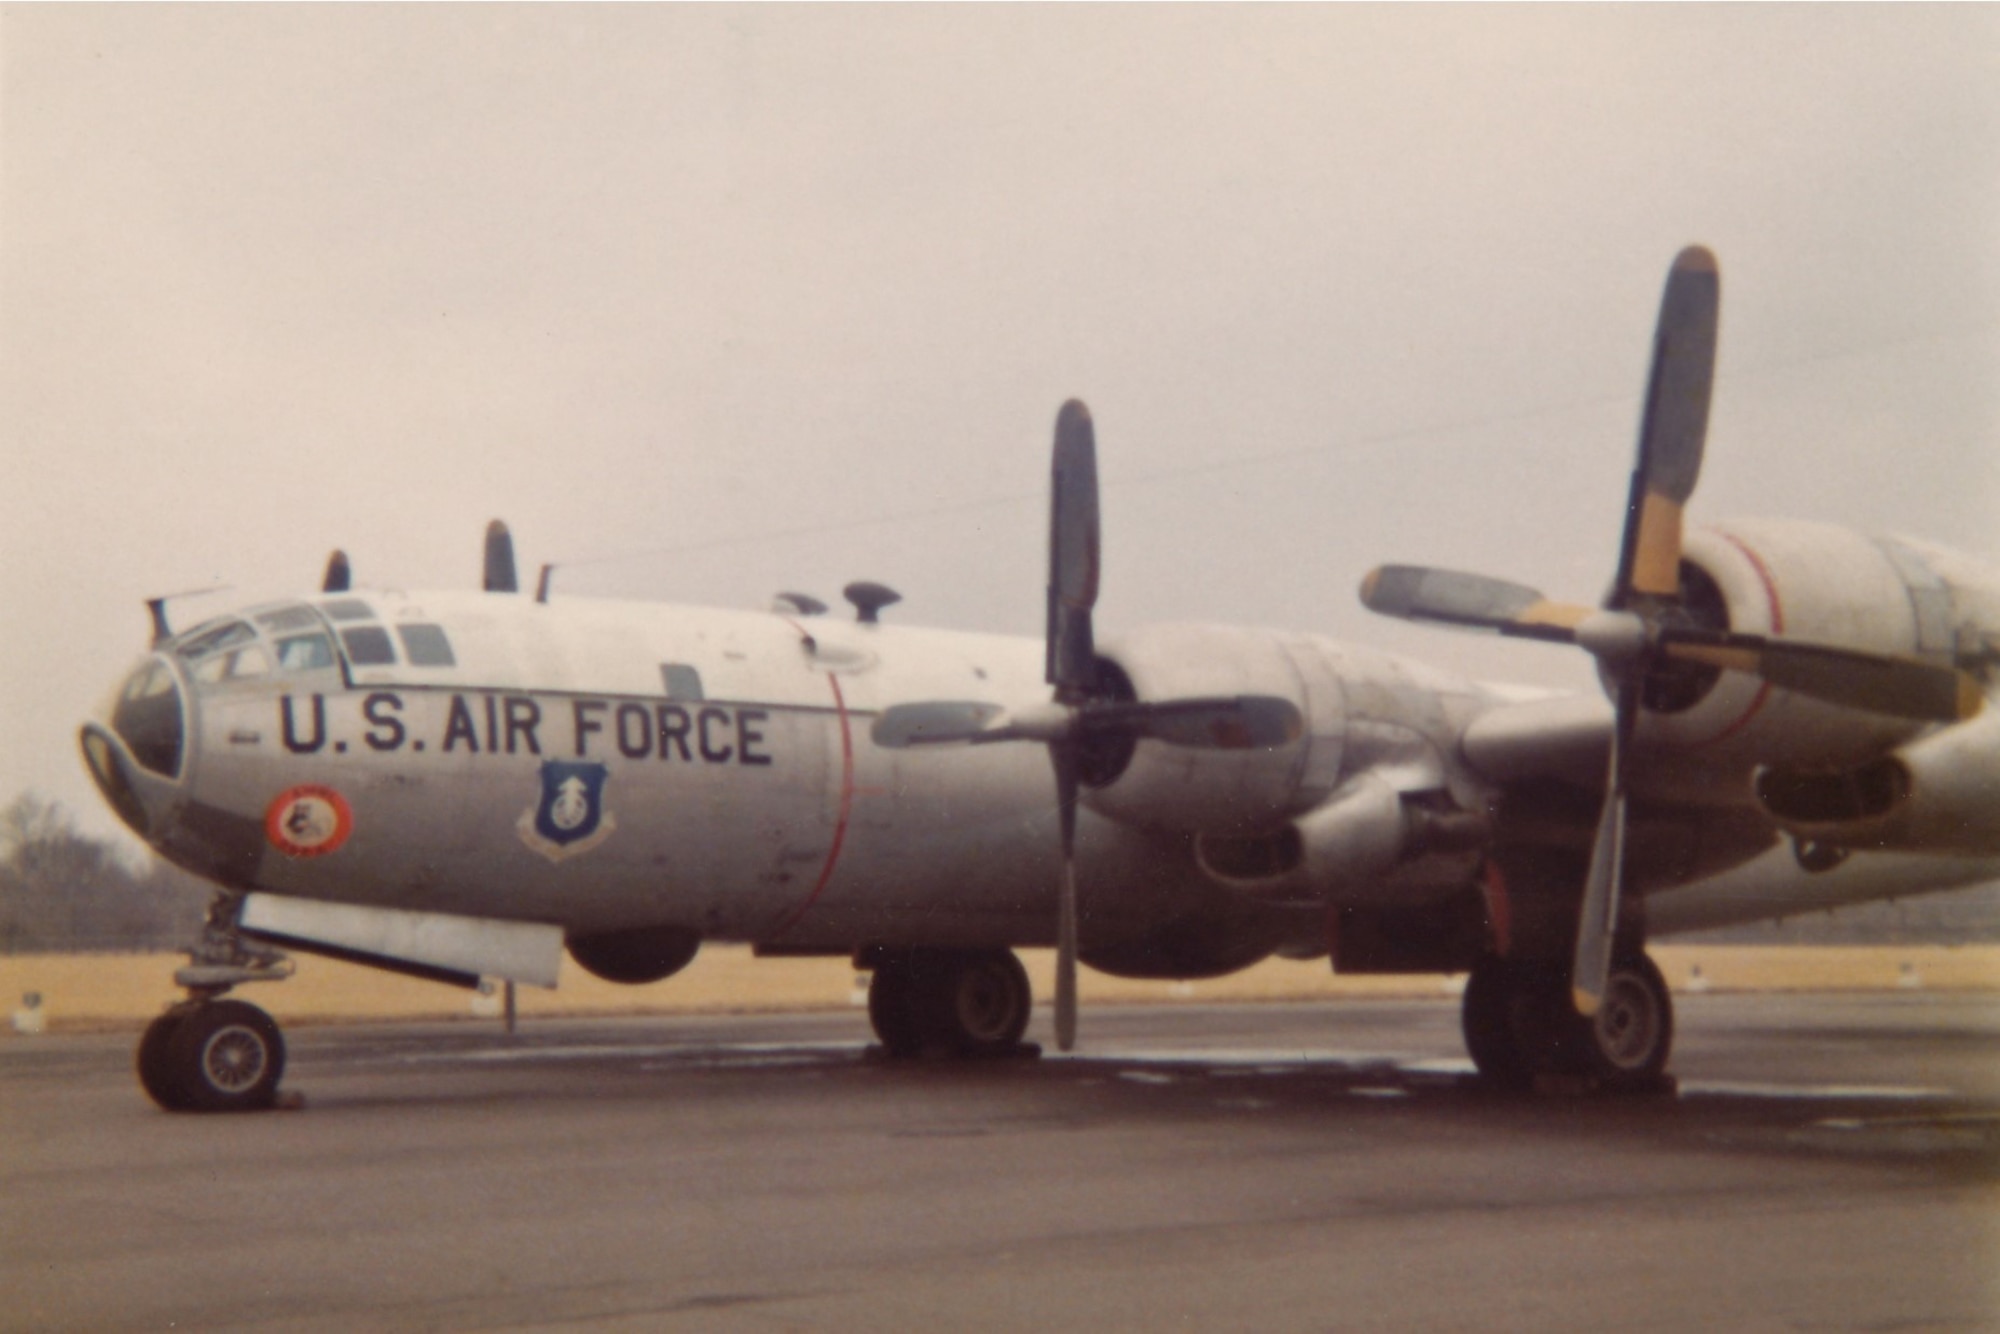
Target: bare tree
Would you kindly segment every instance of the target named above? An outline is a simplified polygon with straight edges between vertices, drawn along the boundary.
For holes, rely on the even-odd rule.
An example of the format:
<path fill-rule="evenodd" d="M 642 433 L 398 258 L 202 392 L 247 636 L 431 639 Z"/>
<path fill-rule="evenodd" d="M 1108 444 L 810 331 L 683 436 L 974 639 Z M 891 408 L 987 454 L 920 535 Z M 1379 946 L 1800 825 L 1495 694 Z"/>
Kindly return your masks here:
<path fill-rule="evenodd" d="M 157 862 L 133 866 L 113 844 L 82 833 L 68 809 L 31 791 L 21 794 L 0 811 L 0 951 L 21 952 L 172 948 L 193 938 L 206 892 L 194 878 Z"/>

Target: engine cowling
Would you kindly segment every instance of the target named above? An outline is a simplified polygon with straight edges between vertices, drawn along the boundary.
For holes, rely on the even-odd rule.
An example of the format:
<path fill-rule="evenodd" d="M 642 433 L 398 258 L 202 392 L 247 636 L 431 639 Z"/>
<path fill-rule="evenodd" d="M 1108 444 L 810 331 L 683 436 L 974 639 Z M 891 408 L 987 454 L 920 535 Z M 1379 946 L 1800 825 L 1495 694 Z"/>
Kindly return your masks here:
<path fill-rule="evenodd" d="M 1781 520 L 1738 521 L 1689 533 L 1685 543 L 1684 596 L 1694 621 L 1728 629 L 1895 656 L 1950 662 L 1955 643 L 1948 592 L 1912 550 L 1827 525 Z M 1864 764 L 1918 735 L 1924 724 L 1821 702 L 1767 685 L 1753 676 L 1711 668 L 1668 665 L 1645 683 L 1637 740 L 1640 746 L 1695 753 L 1719 764 L 1759 764 L 1794 769 L 1835 769 Z"/>
<path fill-rule="evenodd" d="M 1989 706 L 1976 719 L 1937 731 L 1889 755 L 1844 769 L 1767 768 L 1757 774 L 1754 785 L 1759 805 L 1782 828 L 1802 841 L 1850 850 L 1920 851 L 1944 854 L 2000 855 L 2000 710 Z"/>
<path fill-rule="evenodd" d="M 1093 782 L 1087 769 L 1083 801 L 1100 814 L 1142 828 L 1243 837 L 1271 831 L 1330 791 L 1339 771 L 1343 733 L 1340 685 L 1327 667 L 1310 654 L 1293 651 L 1283 637 L 1268 632 L 1207 626 L 1154 626 L 1107 644 L 1104 656 L 1124 676 L 1137 700 L 1154 701 L 1198 697 L 1259 695 L 1283 698 L 1298 707 L 1306 723 L 1301 739 L 1279 747 L 1241 750 L 1208 749 L 1141 742 Z"/>
<path fill-rule="evenodd" d="M 1195 844 L 1197 860 L 1206 873 L 1235 890 L 1265 902 L 1352 905 L 1422 902 L 1464 888 L 1480 866 L 1494 830 L 1484 812 L 1458 809 L 1443 790 L 1403 793 L 1379 776 L 1365 772 L 1352 777 L 1320 805 L 1274 831 L 1249 838 L 1198 835 Z"/>

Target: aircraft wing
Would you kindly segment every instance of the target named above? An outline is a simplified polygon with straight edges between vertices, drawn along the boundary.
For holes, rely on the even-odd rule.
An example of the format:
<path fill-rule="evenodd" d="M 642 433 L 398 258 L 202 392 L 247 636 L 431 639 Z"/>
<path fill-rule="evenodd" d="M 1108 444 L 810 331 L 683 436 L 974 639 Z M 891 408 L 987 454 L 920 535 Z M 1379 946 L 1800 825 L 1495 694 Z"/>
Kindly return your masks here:
<path fill-rule="evenodd" d="M 1462 732 L 1459 747 L 1466 762 L 1484 778 L 1503 784 L 1537 778 L 1558 779 L 1593 788 L 1601 788 L 1605 778 L 1615 715 L 1610 701 L 1597 695 L 1555 696 L 1502 705 L 1477 716 Z"/>

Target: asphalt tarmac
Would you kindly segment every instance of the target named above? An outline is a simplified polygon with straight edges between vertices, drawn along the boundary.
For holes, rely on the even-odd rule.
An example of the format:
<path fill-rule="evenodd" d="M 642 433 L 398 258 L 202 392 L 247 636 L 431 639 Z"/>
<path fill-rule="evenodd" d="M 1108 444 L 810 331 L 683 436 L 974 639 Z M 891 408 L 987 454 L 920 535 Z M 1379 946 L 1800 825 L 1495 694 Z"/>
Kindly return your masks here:
<path fill-rule="evenodd" d="M 1469 1083 L 1451 1001 L 1087 1010 L 1081 1055 L 966 1065 L 905 1065 L 870 1058 L 862 1015 L 538 1022 L 511 1041 L 489 1024 L 294 1029 L 286 1087 L 304 1095 L 303 1109 L 230 1118 L 155 1112 L 131 1077 L 131 1035 L 0 1040 L 0 1326 L 10 1329 L 1039 1328 L 1914 1330 L 2000 1328 L 2000 997 L 1704 996 L 1679 1000 L 1678 1094 L 1618 1098 L 1490 1095 Z"/>

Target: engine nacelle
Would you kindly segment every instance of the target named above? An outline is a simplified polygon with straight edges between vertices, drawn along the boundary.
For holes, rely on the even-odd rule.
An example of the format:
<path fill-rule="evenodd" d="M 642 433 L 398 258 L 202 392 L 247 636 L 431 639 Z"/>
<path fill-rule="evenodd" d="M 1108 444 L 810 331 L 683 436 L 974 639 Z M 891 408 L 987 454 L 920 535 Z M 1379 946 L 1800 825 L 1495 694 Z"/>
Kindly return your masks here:
<path fill-rule="evenodd" d="M 1802 841 L 1857 851 L 1914 851 L 1966 855 L 2000 855 L 2000 708 L 1989 706 L 1976 719 L 1940 730 L 1892 754 L 1845 769 L 1764 769 L 1756 775 L 1755 790 L 1760 805 L 1779 826 Z"/>
<path fill-rule="evenodd" d="M 699 933 L 680 927 L 662 926 L 630 929 L 567 938 L 566 945 L 571 956 L 583 969 L 606 981 L 631 985 L 655 982 L 677 973 L 693 960 L 702 941 Z"/>
<path fill-rule="evenodd" d="M 1202 834 L 1196 840 L 1196 859 L 1206 873 L 1235 890 L 1269 903 L 1361 904 L 1422 902 L 1464 887 L 1476 872 L 1492 835 L 1491 821 L 1482 813 L 1455 809 L 1444 792 L 1402 793 L 1378 776 L 1362 773 L 1343 785 L 1326 802 L 1273 832 L 1246 839 Z"/>
<path fill-rule="evenodd" d="M 1835 527 L 1785 520 L 1737 521 L 1692 532 L 1685 541 L 1684 593 L 1695 621 L 1738 631 L 1879 653 L 1949 662 L 1957 644 L 1950 592 L 1914 550 Z M 1861 765 L 1917 735 L 1923 724 L 1821 702 L 1773 687 L 1748 674 L 1672 665 L 1647 680 L 1636 742 L 1643 747 L 1693 753 L 1722 765 L 1759 764 L 1790 769 L 1835 769 Z"/>
<path fill-rule="evenodd" d="M 1339 770 L 1343 727 L 1339 681 L 1316 655 L 1295 651 L 1280 635 L 1243 629 L 1196 626 L 1155 626 L 1128 635 L 1108 646 L 1105 655 L 1128 679 L 1137 699 L 1151 701 L 1198 697 L 1262 695 L 1286 699 L 1299 708 L 1307 723 L 1304 737 L 1281 747 L 1247 750 L 1199 749 L 1149 741 L 1139 742 L 1104 781 L 1086 788 L 1083 799 L 1093 810 L 1130 825 L 1164 830 L 1246 836 L 1269 832 L 1329 791 Z"/>

